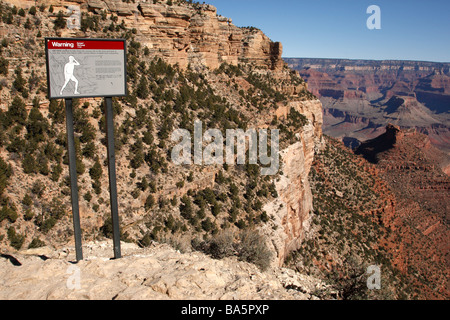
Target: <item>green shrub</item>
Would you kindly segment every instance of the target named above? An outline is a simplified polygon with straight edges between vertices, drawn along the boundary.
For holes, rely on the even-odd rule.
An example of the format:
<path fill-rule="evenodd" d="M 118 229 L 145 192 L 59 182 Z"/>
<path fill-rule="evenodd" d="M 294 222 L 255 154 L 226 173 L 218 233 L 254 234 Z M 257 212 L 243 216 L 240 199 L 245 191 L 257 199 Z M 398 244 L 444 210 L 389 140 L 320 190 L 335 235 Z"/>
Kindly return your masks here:
<path fill-rule="evenodd" d="M 149 210 L 154 206 L 156 202 L 154 197 L 153 195 L 149 195 L 146 199 L 145 205 L 145 209 L 148 210 Z"/>
<path fill-rule="evenodd" d="M 13 223 L 17 220 L 18 216 L 16 209 L 14 206 L 11 206 L 7 204 L 5 204 L 0 211 L 0 222 L 8 218 L 9 222 Z"/>
<path fill-rule="evenodd" d="M 23 93 L 25 90 L 26 83 L 26 79 L 23 78 L 22 73 L 22 69 L 20 68 L 16 68 L 15 71 L 16 76 L 12 84 L 15 89 L 19 92 Z"/>
<path fill-rule="evenodd" d="M 34 16 L 35 14 L 36 16 L 37 11 L 35 6 L 32 6 L 28 11 L 28 13 Z"/>
<path fill-rule="evenodd" d="M 6 114 L 6 118 L 7 126 L 12 126 L 10 125 L 17 124 L 24 125 L 26 124 L 27 116 L 26 105 L 23 101 L 19 96 L 15 96 L 13 100 L 9 106 L 8 110 Z"/>
<path fill-rule="evenodd" d="M 207 232 L 209 232 L 214 229 L 214 224 L 208 216 L 206 219 L 202 221 L 201 225 L 203 230 Z"/>
<path fill-rule="evenodd" d="M 98 156 L 93 166 L 89 171 L 89 173 L 91 177 L 94 181 L 98 180 L 102 177 L 103 173 L 102 167 L 100 163 Z"/>
<path fill-rule="evenodd" d="M 33 238 L 33 239 L 30 244 L 29 243 L 28 249 L 38 248 L 40 247 L 44 247 L 46 245 L 44 241 L 43 241 L 38 238 Z"/>
<path fill-rule="evenodd" d="M 57 17 L 54 21 L 54 30 L 62 29 L 66 27 L 66 20 L 64 17 L 64 13 L 61 11 L 59 11 L 57 15 Z M 51 10 L 53 10 L 53 7 L 51 6 L 49 12 Z"/>
<path fill-rule="evenodd" d="M 191 198 L 186 195 L 184 195 L 181 200 L 182 204 L 180 206 L 180 212 L 181 216 L 187 220 L 188 220 L 192 217 L 193 213 L 193 208 Z"/>
<path fill-rule="evenodd" d="M 41 198 L 46 188 L 44 183 L 42 181 L 38 180 L 34 182 L 31 189 L 31 192 L 37 196 L 39 198 Z"/>
<path fill-rule="evenodd" d="M 31 209 L 27 209 L 24 215 L 24 220 L 26 221 L 30 221 L 34 218 L 34 214 L 32 210 Z"/>
<path fill-rule="evenodd" d="M 28 174 L 37 173 L 37 167 L 36 162 L 34 158 L 31 154 L 26 154 L 23 160 L 22 165 L 22 166 L 24 173 Z"/>
<path fill-rule="evenodd" d="M 1 196 L 8 185 L 8 182 L 12 172 L 11 166 L 9 165 L 0 157 L 0 198 Z"/>
<path fill-rule="evenodd" d="M 0 57 L 0 75 L 8 76 L 8 71 L 9 61 L 3 57 Z"/>
<path fill-rule="evenodd" d="M 59 163 L 55 165 L 54 165 L 52 169 L 51 180 L 55 182 L 59 181 L 60 175 L 61 177 L 62 170 L 63 170 L 61 165 Z"/>
<path fill-rule="evenodd" d="M 10 227 L 7 232 L 8 240 L 10 240 L 10 244 L 14 249 L 19 250 L 20 250 L 24 242 L 25 238 L 25 236 L 23 235 L 17 234 L 15 229 L 13 228 L 15 227 Z"/>
<path fill-rule="evenodd" d="M 84 195 L 84 199 L 88 202 L 90 202 L 92 200 L 92 196 L 90 192 L 88 192 Z"/>

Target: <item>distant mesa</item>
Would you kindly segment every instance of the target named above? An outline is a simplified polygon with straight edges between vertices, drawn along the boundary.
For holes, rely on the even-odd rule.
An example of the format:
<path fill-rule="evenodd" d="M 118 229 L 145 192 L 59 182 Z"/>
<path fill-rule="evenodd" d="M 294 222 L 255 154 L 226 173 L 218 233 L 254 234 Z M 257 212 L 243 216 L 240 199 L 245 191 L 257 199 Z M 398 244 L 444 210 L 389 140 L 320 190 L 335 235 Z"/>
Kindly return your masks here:
<path fill-rule="evenodd" d="M 388 123 L 394 124 L 403 129 L 411 128 L 428 136 L 432 145 L 450 155 L 450 63 L 415 61 L 383 60 L 385 61 L 305 58 L 284 58 L 289 66 L 298 71 L 308 84 L 308 89 L 321 100 L 324 108 L 324 121 L 323 132 L 328 135 L 341 140 L 348 146 L 354 147 L 360 141 L 365 141 L 376 137 L 383 133 Z"/>

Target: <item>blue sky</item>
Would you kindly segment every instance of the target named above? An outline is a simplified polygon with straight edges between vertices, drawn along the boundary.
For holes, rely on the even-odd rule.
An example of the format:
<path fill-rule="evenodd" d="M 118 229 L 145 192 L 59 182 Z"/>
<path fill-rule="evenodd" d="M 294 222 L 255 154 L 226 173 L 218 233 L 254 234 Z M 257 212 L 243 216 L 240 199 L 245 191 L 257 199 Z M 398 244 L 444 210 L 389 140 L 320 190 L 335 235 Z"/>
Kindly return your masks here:
<path fill-rule="evenodd" d="M 290 0 L 205 0 L 218 8 L 218 14 L 231 18 L 236 26 L 253 26 L 259 28 L 274 41 L 280 41 L 283 45 L 283 57 L 310 57 L 325 58 L 418 60 L 429 61 L 450 62 L 450 0 L 444 0 Z M 378 5 L 381 10 L 381 30 L 369 30 L 366 26 L 366 22 L 370 15 L 365 12 L 370 5 Z"/>

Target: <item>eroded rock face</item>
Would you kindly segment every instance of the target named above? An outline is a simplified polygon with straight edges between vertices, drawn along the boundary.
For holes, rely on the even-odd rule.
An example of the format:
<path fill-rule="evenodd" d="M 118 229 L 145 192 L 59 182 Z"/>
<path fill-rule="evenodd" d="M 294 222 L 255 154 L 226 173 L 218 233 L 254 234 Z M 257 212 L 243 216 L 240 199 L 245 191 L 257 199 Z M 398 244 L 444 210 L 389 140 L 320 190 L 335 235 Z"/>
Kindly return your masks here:
<path fill-rule="evenodd" d="M 124 18 L 126 25 L 136 28 L 139 32 L 137 38 L 142 44 L 150 49 L 150 54 L 162 56 L 170 63 L 178 63 L 182 68 L 186 68 L 188 64 L 201 64 L 212 69 L 219 67 L 221 63 L 225 62 L 235 65 L 246 62 L 273 69 L 282 67 L 282 47 L 280 43 L 274 43 L 261 31 L 257 29 L 245 29 L 234 26 L 230 19 L 218 15 L 215 7 L 207 4 L 191 6 L 174 4 L 170 6 L 166 4 L 139 1 L 127 4 L 117 0 L 87 1 L 88 10 L 94 11 L 104 7 Z"/>
<path fill-rule="evenodd" d="M 279 197 L 265 206 L 264 209 L 268 214 L 274 216 L 274 220 L 278 228 L 265 228 L 264 232 L 271 241 L 270 245 L 277 255 L 272 264 L 281 266 L 290 251 L 298 249 L 305 234 L 309 228 L 309 223 L 310 213 L 313 209 L 312 202 L 312 194 L 308 178 L 311 166 L 314 159 L 315 150 L 321 147 L 322 139 L 321 125 L 322 121 L 322 107 L 320 101 L 317 100 L 313 101 L 293 102 L 287 107 L 292 107 L 299 112 L 303 114 L 308 118 L 309 122 L 297 136 L 298 141 L 281 151 L 281 168 L 282 174 L 275 182 L 276 187 Z"/>
<path fill-rule="evenodd" d="M 387 214 L 383 213 L 383 223 L 396 231 L 399 236 L 387 246 L 393 249 L 394 263 L 404 272 L 413 269 L 428 276 L 427 281 L 416 280 L 422 288 L 420 293 L 430 299 L 440 299 L 449 295 L 448 282 L 441 279 L 447 279 L 450 272 L 448 256 L 448 239 L 449 229 L 447 221 L 450 219 L 449 202 L 450 179 L 441 168 L 448 168 L 450 158 L 438 149 L 434 147 L 428 136 L 411 129 L 406 130 L 393 125 L 388 125 L 385 133 L 374 139 L 365 142 L 355 151 L 376 164 L 376 168 L 395 196 L 395 211 Z"/>

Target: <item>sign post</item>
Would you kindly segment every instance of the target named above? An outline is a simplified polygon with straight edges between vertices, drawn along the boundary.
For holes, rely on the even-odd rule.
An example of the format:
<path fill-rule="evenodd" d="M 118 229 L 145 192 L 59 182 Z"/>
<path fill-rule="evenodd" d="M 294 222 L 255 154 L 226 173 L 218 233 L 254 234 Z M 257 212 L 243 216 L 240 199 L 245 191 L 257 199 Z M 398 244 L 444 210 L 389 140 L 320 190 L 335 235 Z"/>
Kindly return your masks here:
<path fill-rule="evenodd" d="M 113 113 L 112 102 L 112 97 L 105 97 L 105 112 L 106 124 L 107 146 L 108 169 L 109 177 L 110 201 L 112 222 L 113 226 L 113 234 L 114 256 L 115 259 L 121 258 L 120 240 L 119 221 L 118 210 L 116 177 L 115 156 L 114 133 Z"/>
<path fill-rule="evenodd" d="M 49 99 L 65 99 L 66 115 L 66 123 L 69 159 L 69 168 L 71 184 L 71 196 L 75 242 L 76 257 L 77 261 L 83 260 L 79 209 L 79 203 L 74 138 L 72 98 L 105 97 L 105 111 L 107 138 L 107 151 L 110 197 L 111 214 L 113 229 L 114 259 L 121 258 L 119 217 L 118 209 L 116 176 L 112 96 L 127 96 L 126 75 L 126 42 L 122 39 L 85 39 L 63 38 L 45 38 L 47 73 L 48 95 Z"/>
<path fill-rule="evenodd" d="M 69 172 L 71 187 L 71 195 L 72 209 L 73 221 L 75 240 L 76 260 L 79 261 L 83 259 L 82 249 L 81 234 L 81 229 L 80 225 L 78 192 L 77 177 L 76 160 L 76 156 L 74 138 L 73 120 L 72 99 L 65 99 L 66 119 L 67 142 L 68 146 L 69 164 Z"/>

